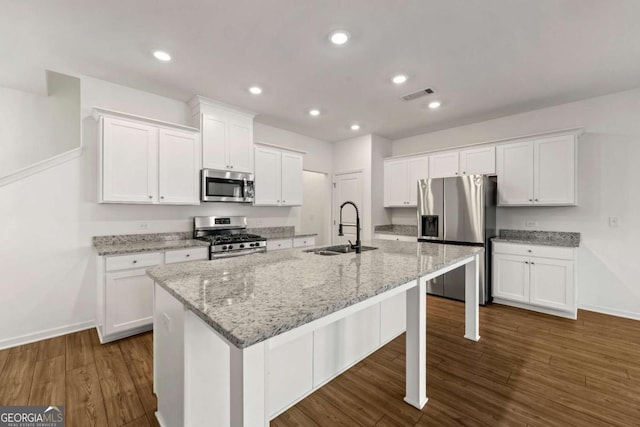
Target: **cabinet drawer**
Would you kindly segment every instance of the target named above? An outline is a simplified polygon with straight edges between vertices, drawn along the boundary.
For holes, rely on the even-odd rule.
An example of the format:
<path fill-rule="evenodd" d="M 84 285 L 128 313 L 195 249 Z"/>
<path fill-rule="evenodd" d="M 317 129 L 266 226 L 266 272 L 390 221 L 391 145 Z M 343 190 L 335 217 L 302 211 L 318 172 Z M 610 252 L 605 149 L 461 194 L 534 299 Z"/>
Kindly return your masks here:
<path fill-rule="evenodd" d="M 309 237 L 302 237 L 294 238 L 293 241 L 293 247 L 297 248 L 299 247 L 303 247 L 314 246 L 315 244 L 315 239 L 314 235 Z"/>
<path fill-rule="evenodd" d="M 574 259 L 574 249 L 566 247 L 539 246 L 533 245 L 498 242 L 494 242 L 493 245 L 493 252 L 514 255 L 528 256 L 570 260 Z"/>
<path fill-rule="evenodd" d="M 106 260 L 106 271 L 111 271 L 145 267 L 160 265 L 161 261 L 161 254 L 156 252 L 150 253 L 141 253 L 128 255 L 109 257 Z"/>
<path fill-rule="evenodd" d="M 190 248 L 178 250 L 167 251 L 165 254 L 165 263 L 167 264 L 208 259 L 208 255 L 209 247 L 200 247 L 198 248 Z"/>
<path fill-rule="evenodd" d="M 267 243 L 267 251 L 274 250 L 288 249 L 292 248 L 293 244 L 293 239 L 281 239 L 277 240 L 268 240 Z"/>
<path fill-rule="evenodd" d="M 397 241 L 410 242 L 417 242 L 417 237 L 412 236 L 398 235 L 380 233 L 376 233 L 373 237 L 374 239 L 389 240 Z"/>

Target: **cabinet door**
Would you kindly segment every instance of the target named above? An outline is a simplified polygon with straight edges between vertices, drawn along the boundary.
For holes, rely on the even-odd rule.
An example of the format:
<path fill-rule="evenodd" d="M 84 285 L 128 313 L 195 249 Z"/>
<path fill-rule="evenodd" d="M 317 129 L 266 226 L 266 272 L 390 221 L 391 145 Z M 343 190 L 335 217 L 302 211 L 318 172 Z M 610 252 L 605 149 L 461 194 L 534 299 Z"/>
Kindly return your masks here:
<path fill-rule="evenodd" d="M 255 190 L 254 205 L 280 205 L 281 201 L 281 152 L 277 150 L 260 147 L 256 147 L 255 152 L 254 159 Z"/>
<path fill-rule="evenodd" d="M 492 293 L 493 297 L 529 303 L 529 269 L 528 258 L 519 256 L 499 254 L 493 254 L 493 280 Z"/>
<path fill-rule="evenodd" d="M 153 126 L 126 120 L 109 118 L 105 117 L 102 123 L 102 202 L 154 203 L 157 199 L 157 149 L 158 129 Z"/>
<path fill-rule="evenodd" d="M 152 324 L 153 320 L 153 280 L 147 276 L 144 269 L 138 269 L 118 272 L 107 273 L 105 284 L 105 306 L 106 310 L 105 323 L 106 335 L 127 331 L 144 326 Z"/>
<path fill-rule="evenodd" d="M 270 348 L 268 360 L 268 392 L 269 416 L 275 415 L 312 390 L 313 386 L 313 333 L 309 333 L 290 341 Z"/>
<path fill-rule="evenodd" d="M 407 185 L 407 206 L 416 207 L 417 205 L 417 200 L 418 186 L 417 181 L 421 179 L 429 179 L 429 165 L 428 156 L 424 157 L 408 159 L 407 162 L 407 174 L 408 178 Z"/>
<path fill-rule="evenodd" d="M 460 164 L 459 168 L 462 175 L 478 174 L 484 174 L 491 175 L 496 173 L 496 158 L 495 147 L 482 147 L 484 148 L 473 149 L 461 151 L 459 154 L 459 158 Z"/>
<path fill-rule="evenodd" d="M 573 273 L 573 261 L 542 258 L 530 258 L 530 302 L 544 307 L 573 312 L 575 308 L 575 303 Z"/>
<path fill-rule="evenodd" d="M 408 179 L 407 162 L 406 158 L 399 160 L 392 160 L 384 162 L 384 203 L 385 207 L 398 206 L 406 206 L 409 199 L 407 179 Z"/>
<path fill-rule="evenodd" d="M 159 202 L 169 204 L 199 204 L 199 175 L 200 163 L 198 135 L 193 133 L 160 129 L 159 134 Z"/>
<path fill-rule="evenodd" d="M 432 178 L 453 177 L 459 175 L 459 156 L 457 151 L 452 153 L 446 153 L 429 156 L 429 177 Z"/>
<path fill-rule="evenodd" d="M 533 141 L 498 146 L 496 155 L 497 159 L 498 189 L 499 205 L 528 205 L 533 203 Z"/>
<path fill-rule="evenodd" d="M 229 135 L 228 144 L 228 160 L 230 168 L 232 171 L 253 173 L 253 121 L 249 118 L 232 116 L 229 121 L 228 126 Z"/>
<path fill-rule="evenodd" d="M 298 206 L 302 205 L 303 199 L 303 157 L 300 153 L 286 152 L 282 152 L 281 163 L 282 172 L 281 175 L 281 205 L 286 206 Z"/>
<path fill-rule="evenodd" d="M 226 146 L 227 140 L 227 118 L 221 115 L 203 114 L 201 127 L 202 137 L 202 164 L 203 168 L 216 169 L 228 169 L 229 163 Z"/>
<path fill-rule="evenodd" d="M 576 159 L 576 147 L 574 134 L 564 136 L 535 140 L 534 145 L 534 175 L 535 179 L 534 188 L 534 200 L 535 204 L 554 205 L 570 205 L 576 203 L 575 169 Z"/>

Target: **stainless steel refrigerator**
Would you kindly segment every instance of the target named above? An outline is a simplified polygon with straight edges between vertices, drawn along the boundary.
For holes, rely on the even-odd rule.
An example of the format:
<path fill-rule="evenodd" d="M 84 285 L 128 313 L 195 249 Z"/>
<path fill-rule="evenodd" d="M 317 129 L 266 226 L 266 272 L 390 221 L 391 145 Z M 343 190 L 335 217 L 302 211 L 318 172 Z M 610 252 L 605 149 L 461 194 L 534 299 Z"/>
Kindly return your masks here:
<path fill-rule="evenodd" d="M 459 177 L 418 180 L 418 240 L 439 243 L 479 246 L 486 248 L 480 259 L 480 303 L 484 305 L 490 301 L 491 294 L 490 289 L 490 239 L 496 235 L 496 207 L 497 187 L 496 178 L 482 175 L 469 175 Z M 427 286 L 427 293 L 463 301 L 465 297 L 465 270 L 464 266 L 432 280 Z"/>

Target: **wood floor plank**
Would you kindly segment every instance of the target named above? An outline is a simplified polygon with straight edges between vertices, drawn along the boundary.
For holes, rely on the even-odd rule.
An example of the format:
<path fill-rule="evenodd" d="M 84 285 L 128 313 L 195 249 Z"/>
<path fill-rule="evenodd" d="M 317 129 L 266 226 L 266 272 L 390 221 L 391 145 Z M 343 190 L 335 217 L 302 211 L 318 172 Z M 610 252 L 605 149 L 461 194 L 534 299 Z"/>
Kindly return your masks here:
<path fill-rule="evenodd" d="M 143 338 L 139 336 L 135 336 L 127 339 L 119 341 L 119 347 L 144 409 L 147 412 L 154 412 L 157 408 L 157 401 L 153 391 L 153 362 L 152 355 L 148 350 Z"/>
<path fill-rule="evenodd" d="M 37 357 L 37 361 L 41 361 L 61 356 L 65 356 L 66 352 L 66 336 L 60 336 L 53 338 L 39 341 L 37 346 L 38 352 Z M 63 364 L 63 371 L 65 367 Z"/>
<path fill-rule="evenodd" d="M 313 399 L 305 399 L 298 403 L 300 410 L 322 427 L 343 427 L 364 426 L 359 421 L 348 416 L 348 415 L 341 412 L 321 395 L 315 394 Z M 321 418 L 317 414 L 324 414 Z"/>
<path fill-rule="evenodd" d="M 148 412 L 147 415 L 148 420 L 151 427 L 161 427 L 155 415 L 155 411 L 151 412 Z"/>
<path fill-rule="evenodd" d="M 10 349 L 5 349 L 7 350 L 0 350 L 0 376 L 1 376 L 5 365 L 8 358 L 9 357 Z"/>
<path fill-rule="evenodd" d="M 27 405 L 34 376 L 37 351 L 37 346 L 30 346 L 25 350 L 18 350 L 9 352 L 4 368 L 0 376 L 0 405 Z"/>
<path fill-rule="evenodd" d="M 284 413 L 272 421 L 270 424 L 273 427 L 319 427 L 319 424 L 309 417 L 302 411 L 296 406 L 294 406 Z"/>
<path fill-rule="evenodd" d="M 146 415 L 139 418 L 124 425 L 123 427 L 150 427 L 150 424 L 148 419 Z"/>
<path fill-rule="evenodd" d="M 110 343 L 94 348 L 96 364 L 106 411 L 110 422 L 120 426 L 144 416 L 145 412 L 132 379 L 130 375 L 126 364 L 119 347 L 118 343 Z"/>
<path fill-rule="evenodd" d="M 65 408 L 66 424 L 69 427 L 82 427 L 87 426 L 104 427 L 108 426 L 107 418 L 104 403 L 97 371 L 95 365 L 91 364 L 78 368 L 72 370 L 66 371 L 66 404 Z"/>
<path fill-rule="evenodd" d="M 83 330 L 66 336 L 66 369 L 70 370 L 89 365 L 95 364 L 91 334 L 90 330 Z"/>
<path fill-rule="evenodd" d="M 34 378 L 30 393 L 28 405 L 35 405 L 60 406 L 65 405 L 65 355 L 63 354 L 56 357 L 36 361 L 35 365 Z"/>

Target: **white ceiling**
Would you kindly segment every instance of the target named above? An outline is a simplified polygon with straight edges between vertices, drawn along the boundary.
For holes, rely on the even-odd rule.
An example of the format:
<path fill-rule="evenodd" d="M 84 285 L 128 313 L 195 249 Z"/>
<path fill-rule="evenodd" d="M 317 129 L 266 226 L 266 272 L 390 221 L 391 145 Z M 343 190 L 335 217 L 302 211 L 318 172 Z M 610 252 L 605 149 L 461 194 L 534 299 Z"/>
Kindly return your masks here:
<path fill-rule="evenodd" d="M 258 121 L 330 141 L 340 140 L 364 133 L 375 133 L 392 139 L 640 86 L 640 0 L 389 0 L 146 0 L 124 1 L 84 0 L 0 0 L 0 85 L 30 90 L 40 89 L 44 69 L 87 75 L 187 101 L 195 93 L 259 112 Z M 347 46 L 335 47 L 327 41 L 330 30 L 345 27 L 353 36 Z M 164 65 L 150 55 L 155 47 L 171 51 L 175 60 Z M 408 103 L 400 96 L 428 87 L 437 93 Z M 400 71 L 410 77 L 401 87 L 391 84 L 389 78 Z M 441 99 L 442 107 L 436 112 L 425 107 L 426 100 Z M 259 97 L 248 94 L 247 88 L 257 83 L 265 90 Z M 323 115 L 314 119 L 306 113 L 312 106 L 320 109 Z M 358 133 L 348 129 L 354 121 L 362 126 Z"/>

